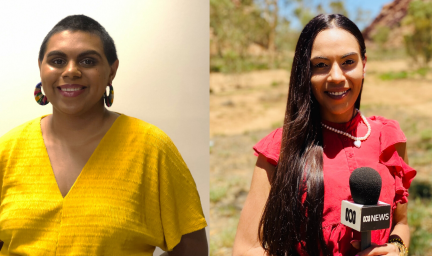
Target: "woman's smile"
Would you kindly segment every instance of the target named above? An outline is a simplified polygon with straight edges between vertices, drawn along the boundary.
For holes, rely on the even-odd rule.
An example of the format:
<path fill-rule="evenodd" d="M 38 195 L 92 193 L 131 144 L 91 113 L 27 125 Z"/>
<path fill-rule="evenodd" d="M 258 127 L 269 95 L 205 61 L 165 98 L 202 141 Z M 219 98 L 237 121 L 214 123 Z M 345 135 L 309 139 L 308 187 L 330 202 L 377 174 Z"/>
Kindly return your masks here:
<path fill-rule="evenodd" d="M 61 95 L 65 96 L 66 97 L 75 97 L 81 95 L 87 87 L 81 85 L 75 84 L 67 84 L 57 87 Z"/>
<path fill-rule="evenodd" d="M 352 90 L 350 89 L 344 89 L 346 90 L 338 91 L 325 91 L 326 94 L 332 99 L 337 100 L 342 99 Z"/>

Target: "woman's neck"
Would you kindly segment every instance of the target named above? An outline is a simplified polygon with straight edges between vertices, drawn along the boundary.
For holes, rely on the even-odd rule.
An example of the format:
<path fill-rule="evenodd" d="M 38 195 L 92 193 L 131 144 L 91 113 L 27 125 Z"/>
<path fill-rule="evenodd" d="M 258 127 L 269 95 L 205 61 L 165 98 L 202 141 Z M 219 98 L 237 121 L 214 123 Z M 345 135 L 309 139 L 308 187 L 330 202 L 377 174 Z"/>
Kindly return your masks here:
<path fill-rule="evenodd" d="M 357 113 L 357 111 L 353 106 L 353 108 L 349 110 L 344 113 L 338 114 L 334 114 L 327 112 L 321 111 L 321 118 L 324 120 L 334 123 L 346 123 L 350 121 L 354 118 Z"/>
<path fill-rule="evenodd" d="M 103 105 L 85 113 L 75 114 L 70 114 L 64 113 L 53 108 L 53 114 L 41 120 L 41 126 L 42 132 L 44 132 L 50 137 L 55 140 L 59 140 L 68 143 L 75 144 L 79 144 L 97 136 L 103 136 L 115 120 L 119 115 L 116 113 L 108 111 Z"/>

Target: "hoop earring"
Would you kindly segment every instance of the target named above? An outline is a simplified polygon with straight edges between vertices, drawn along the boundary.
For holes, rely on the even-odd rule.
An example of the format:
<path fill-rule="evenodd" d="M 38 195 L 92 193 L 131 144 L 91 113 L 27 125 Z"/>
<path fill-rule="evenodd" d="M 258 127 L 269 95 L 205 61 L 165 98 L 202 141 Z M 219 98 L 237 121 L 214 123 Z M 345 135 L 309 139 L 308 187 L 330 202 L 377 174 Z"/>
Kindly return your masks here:
<path fill-rule="evenodd" d="M 42 85 L 40 81 L 36 86 L 34 93 L 34 95 L 35 99 L 38 104 L 44 106 L 42 105 L 47 105 L 49 102 L 46 96 L 42 94 Z"/>
<path fill-rule="evenodd" d="M 107 97 L 106 92 L 105 90 L 104 97 L 105 103 L 107 107 L 111 107 L 113 103 L 114 99 L 114 93 L 113 86 L 110 84 L 108 84 L 110 92 L 108 96 Z"/>

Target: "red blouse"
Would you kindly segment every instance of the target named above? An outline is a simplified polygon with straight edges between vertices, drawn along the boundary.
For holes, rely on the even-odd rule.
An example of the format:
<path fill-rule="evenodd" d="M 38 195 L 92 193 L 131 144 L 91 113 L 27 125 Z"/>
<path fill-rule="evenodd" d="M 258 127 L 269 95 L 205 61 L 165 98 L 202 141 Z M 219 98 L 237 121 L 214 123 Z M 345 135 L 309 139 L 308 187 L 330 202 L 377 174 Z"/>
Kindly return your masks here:
<path fill-rule="evenodd" d="M 362 143 L 360 148 L 355 147 L 352 139 L 323 128 L 324 148 L 323 164 L 324 186 L 324 204 L 322 224 L 324 238 L 330 251 L 335 255 L 354 255 L 359 252 L 349 243 L 353 240 L 361 240 L 361 234 L 340 223 L 341 200 L 352 200 L 349 187 L 349 176 L 357 167 L 370 167 L 378 171 L 382 179 L 382 187 L 379 200 L 392 205 L 391 221 L 397 203 L 406 203 L 411 182 L 416 174 L 415 170 L 406 164 L 396 151 L 394 144 L 401 142 L 406 142 L 406 138 L 396 121 L 377 116 L 373 116 L 367 119 L 371 127 L 371 135 Z M 255 155 L 263 154 L 269 163 L 276 165 L 278 161 L 282 136 L 282 127 L 275 130 L 265 137 L 254 146 Z M 350 122 L 341 124 L 322 121 L 328 125 L 357 137 L 365 136 L 367 128 L 360 116 L 356 115 Z M 372 243 L 383 244 L 388 241 L 391 229 L 371 231 Z M 308 255 L 301 251 L 298 245 L 300 255 Z"/>

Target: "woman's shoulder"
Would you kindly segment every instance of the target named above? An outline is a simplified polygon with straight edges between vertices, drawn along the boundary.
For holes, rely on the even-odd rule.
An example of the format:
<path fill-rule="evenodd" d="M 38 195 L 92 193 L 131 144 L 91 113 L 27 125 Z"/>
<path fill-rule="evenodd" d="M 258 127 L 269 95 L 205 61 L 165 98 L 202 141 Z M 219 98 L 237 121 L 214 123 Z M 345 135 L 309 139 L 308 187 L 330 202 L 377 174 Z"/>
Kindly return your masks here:
<path fill-rule="evenodd" d="M 161 129 L 154 125 L 140 119 L 122 114 L 119 118 L 120 118 L 119 126 L 124 132 L 140 134 L 140 135 L 153 136 L 168 137 L 168 135 Z"/>
<path fill-rule="evenodd" d="M 380 132 L 380 139 L 382 151 L 391 146 L 397 143 L 405 143 L 407 140 L 405 135 L 400 127 L 399 122 L 395 120 L 386 118 L 381 116 L 372 116 L 367 119 L 371 122 L 372 129 L 375 129 Z"/>
<path fill-rule="evenodd" d="M 38 134 L 41 135 L 40 126 L 40 121 L 42 117 L 39 117 L 18 126 L 14 128 L 2 136 L 0 138 L 0 166 L 4 161 L 8 161 L 12 156 L 16 157 L 21 154 L 27 149 L 31 148 L 33 149 L 37 147 L 38 143 Z"/>
<path fill-rule="evenodd" d="M 122 114 L 119 118 L 117 125 L 113 125 L 114 134 L 118 136 L 123 137 L 123 139 L 127 140 L 134 144 L 141 144 L 149 146 L 156 146 L 157 148 L 166 147 L 170 147 L 174 146 L 174 145 L 170 137 L 161 129 L 155 125 L 149 123 L 140 119 Z"/>
<path fill-rule="evenodd" d="M 13 141 L 22 140 L 28 140 L 33 137 L 33 134 L 38 132 L 39 130 L 40 132 L 40 121 L 43 116 L 42 116 L 26 122 L 18 126 L 7 132 L 7 133 L 0 137 L 0 146 L 11 145 L 12 140 Z"/>
<path fill-rule="evenodd" d="M 395 127 L 399 128 L 399 125 L 398 121 L 391 119 L 386 118 L 382 116 L 371 116 L 367 118 L 367 119 L 378 125 L 383 126 Z"/>
<path fill-rule="evenodd" d="M 282 134 L 283 128 L 279 128 L 274 130 L 266 136 L 259 141 L 253 148 L 257 157 L 260 154 L 264 155 L 267 159 L 267 161 L 273 165 L 277 165 L 277 164 L 279 157 L 282 138 Z"/>

